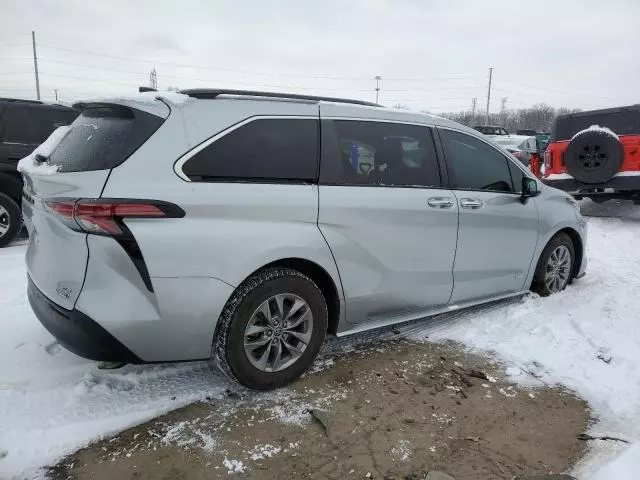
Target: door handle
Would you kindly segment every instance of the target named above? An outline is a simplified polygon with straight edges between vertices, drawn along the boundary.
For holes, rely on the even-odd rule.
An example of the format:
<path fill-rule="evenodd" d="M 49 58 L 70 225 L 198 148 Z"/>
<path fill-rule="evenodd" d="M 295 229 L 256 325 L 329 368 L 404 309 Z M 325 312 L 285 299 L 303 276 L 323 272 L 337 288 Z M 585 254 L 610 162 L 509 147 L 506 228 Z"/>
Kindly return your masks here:
<path fill-rule="evenodd" d="M 475 199 L 471 198 L 461 198 L 460 200 L 460 204 L 461 208 L 470 209 L 478 209 L 482 207 L 484 203 L 480 200 Z"/>
<path fill-rule="evenodd" d="M 435 208 L 444 209 L 448 208 L 452 208 L 454 205 L 453 199 L 449 197 L 431 197 L 427 202 L 430 207 Z"/>

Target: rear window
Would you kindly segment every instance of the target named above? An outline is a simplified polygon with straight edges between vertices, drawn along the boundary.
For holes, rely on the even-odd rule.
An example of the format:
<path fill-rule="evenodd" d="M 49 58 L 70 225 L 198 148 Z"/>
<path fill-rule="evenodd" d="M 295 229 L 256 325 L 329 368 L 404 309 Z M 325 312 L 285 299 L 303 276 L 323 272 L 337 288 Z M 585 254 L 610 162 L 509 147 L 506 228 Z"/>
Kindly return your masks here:
<path fill-rule="evenodd" d="M 556 120 L 552 132 L 550 141 L 555 141 L 570 140 L 574 135 L 580 131 L 588 128 L 593 125 L 609 128 L 619 135 L 640 135 L 640 107 L 629 107 L 624 108 L 593 112 L 589 112 L 574 114 L 566 116 L 559 116 Z"/>
<path fill-rule="evenodd" d="M 114 168 L 122 163 L 153 134 L 162 123 L 163 119 L 154 115 L 124 107 L 106 107 L 86 108 L 72 124 L 69 131 L 54 150 L 49 158 L 49 164 L 58 165 L 61 172 L 71 172 L 101 170 Z"/>

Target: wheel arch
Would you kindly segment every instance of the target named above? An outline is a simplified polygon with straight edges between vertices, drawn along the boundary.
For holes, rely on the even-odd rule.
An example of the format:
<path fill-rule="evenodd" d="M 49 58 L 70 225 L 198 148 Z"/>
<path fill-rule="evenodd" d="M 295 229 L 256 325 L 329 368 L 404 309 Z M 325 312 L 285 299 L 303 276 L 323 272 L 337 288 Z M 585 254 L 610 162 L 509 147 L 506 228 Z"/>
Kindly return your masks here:
<path fill-rule="evenodd" d="M 540 249 L 536 257 L 536 261 L 532 266 L 531 279 L 532 279 L 543 252 L 546 247 L 558 234 L 563 233 L 569 236 L 574 247 L 575 259 L 571 274 L 571 279 L 575 278 L 580 271 L 582 265 L 584 252 L 584 247 L 582 239 L 578 231 L 571 227 L 567 226 L 554 230 L 545 240 L 540 246 Z"/>
<path fill-rule="evenodd" d="M 549 241 L 553 238 L 560 233 L 564 233 L 568 235 L 573 243 L 575 255 L 575 259 L 572 270 L 571 275 L 571 279 L 575 278 L 580 271 L 583 259 L 584 251 L 584 246 L 580 235 L 574 228 L 566 227 L 553 234 Z"/>
<path fill-rule="evenodd" d="M 279 267 L 291 268 L 300 272 L 309 277 L 319 287 L 325 298 L 327 304 L 328 316 L 328 332 L 332 334 L 337 333 L 342 313 L 342 297 L 340 294 L 339 285 L 324 267 L 313 261 L 303 258 L 293 257 L 275 260 L 256 269 L 246 276 L 245 280 L 260 271 L 268 268 Z"/>

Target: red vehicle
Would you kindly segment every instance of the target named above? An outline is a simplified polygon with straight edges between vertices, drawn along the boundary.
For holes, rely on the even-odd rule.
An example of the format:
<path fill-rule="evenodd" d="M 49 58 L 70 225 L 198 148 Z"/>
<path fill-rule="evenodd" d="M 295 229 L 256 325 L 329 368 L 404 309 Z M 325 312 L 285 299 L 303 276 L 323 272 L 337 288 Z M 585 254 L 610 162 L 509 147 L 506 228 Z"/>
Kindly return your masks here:
<path fill-rule="evenodd" d="M 577 199 L 588 197 L 598 202 L 616 198 L 632 199 L 636 203 L 640 203 L 640 105 L 582 112 L 558 116 L 554 123 L 549 144 L 544 154 L 544 169 L 542 180 L 545 184 L 570 192 Z"/>

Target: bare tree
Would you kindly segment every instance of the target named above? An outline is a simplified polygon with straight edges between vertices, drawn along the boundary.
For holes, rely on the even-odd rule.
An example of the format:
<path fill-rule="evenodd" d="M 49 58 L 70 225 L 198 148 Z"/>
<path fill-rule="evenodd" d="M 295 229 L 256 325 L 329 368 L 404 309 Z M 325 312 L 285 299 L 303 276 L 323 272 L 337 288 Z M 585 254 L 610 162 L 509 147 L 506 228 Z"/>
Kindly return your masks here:
<path fill-rule="evenodd" d="M 557 109 L 546 104 L 542 103 L 531 107 L 516 109 L 504 109 L 499 113 L 490 113 L 488 122 L 492 125 L 497 125 L 505 127 L 510 132 L 514 132 L 519 129 L 533 129 L 539 131 L 549 131 L 554 120 L 558 114 L 571 113 L 579 111 L 579 109 L 575 109 L 561 108 Z M 472 111 L 444 112 L 438 115 L 472 127 L 473 117 Z"/>

